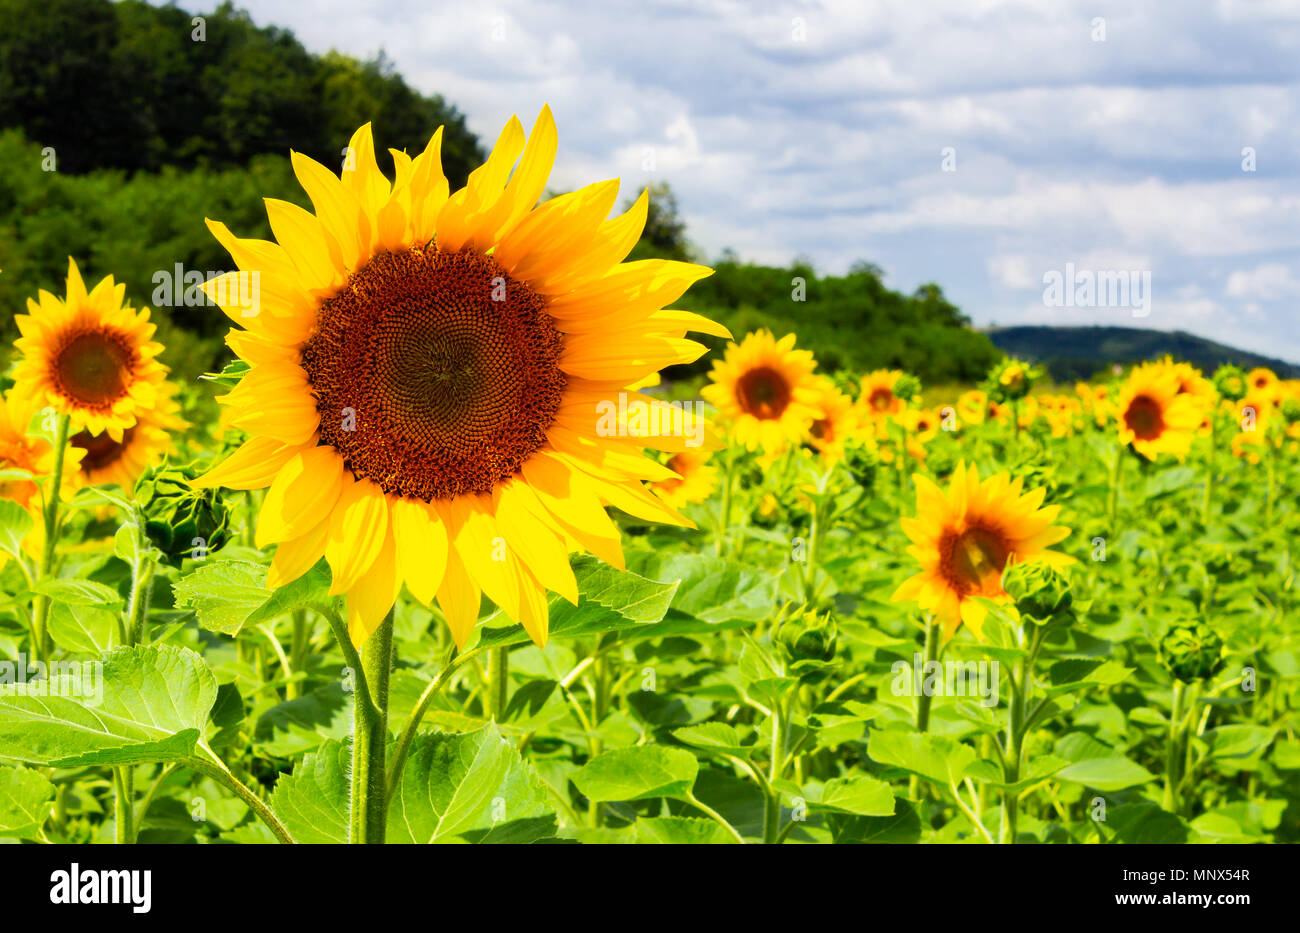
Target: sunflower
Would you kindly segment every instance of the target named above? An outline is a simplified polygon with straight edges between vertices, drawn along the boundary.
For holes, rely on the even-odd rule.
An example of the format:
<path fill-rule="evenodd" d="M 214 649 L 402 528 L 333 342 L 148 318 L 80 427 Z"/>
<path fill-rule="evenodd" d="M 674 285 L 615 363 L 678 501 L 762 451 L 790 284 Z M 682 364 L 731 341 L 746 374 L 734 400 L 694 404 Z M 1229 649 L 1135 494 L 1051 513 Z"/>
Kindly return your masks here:
<path fill-rule="evenodd" d="M 904 409 L 905 403 L 895 392 L 895 385 L 902 372 L 895 370 L 876 370 L 862 377 L 858 404 L 865 419 L 880 420 L 899 413 Z"/>
<path fill-rule="evenodd" d="M 1008 562 L 1044 561 L 1057 565 L 1072 563 L 1074 559 L 1048 548 L 1068 536 L 1070 529 L 1054 525 L 1060 506 L 1042 506 L 1045 489 L 1022 492 L 1022 481 L 1001 473 L 980 481 L 975 465 L 958 464 L 946 491 L 921 474 L 915 474 L 918 517 L 901 519 L 903 530 L 913 544 L 907 551 L 921 564 L 921 571 L 903 582 L 892 596 L 893 601 L 917 602 L 924 611 L 933 612 L 950 637 L 963 623 L 978 637 L 987 611 L 975 598 L 982 597 L 1001 603 L 1009 600 L 1000 580 Z"/>
<path fill-rule="evenodd" d="M 33 500 L 39 498 L 38 480 L 52 471 L 54 458 L 52 446 L 45 440 L 28 432 L 28 427 L 40 407 L 34 398 L 11 390 L 0 398 L 0 470 L 17 470 L 31 474 L 33 478 L 17 477 L 0 481 L 0 498 L 11 500 L 30 510 L 36 510 Z"/>
<path fill-rule="evenodd" d="M 83 429 L 69 439 L 73 447 L 83 452 L 79 470 L 74 474 L 75 480 L 88 485 L 116 484 L 130 492 L 144 470 L 160 461 L 171 448 L 173 434 L 185 428 L 185 423 L 179 416 L 180 407 L 174 399 L 177 389 L 173 383 L 164 381 L 153 408 L 140 412 L 137 423 L 124 430 L 121 440 L 115 440 L 106 432 L 95 434 Z"/>
<path fill-rule="evenodd" d="M 1173 373 L 1177 381 L 1179 394 L 1190 396 L 1202 410 L 1212 409 L 1217 400 L 1217 393 L 1212 383 L 1194 366 L 1185 362 L 1174 362 L 1171 357 L 1166 357 L 1161 364 Z"/>
<path fill-rule="evenodd" d="M 1145 364 L 1133 369 L 1116 402 L 1120 443 L 1131 444 L 1137 452 L 1148 459 L 1155 459 L 1161 452 L 1183 457 L 1189 450 L 1193 435 L 1199 428 L 1201 419 L 1198 405 L 1189 394 L 1180 394 L 1177 376 L 1171 369 L 1157 365 Z"/>
<path fill-rule="evenodd" d="M 147 309 L 137 311 L 125 303 L 125 287 L 107 276 L 88 293 L 75 262 L 70 257 L 65 300 L 41 289 L 38 301 L 28 300 L 28 314 L 14 316 L 21 335 L 15 344 L 22 356 L 13 374 L 20 391 L 70 417 L 74 425 L 96 434 L 103 432 L 120 441 L 125 430 L 135 423 L 138 413 L 153 406 L 166 369 L 155 359 L 163 347 L 151 339 L 155 331 Z"/>
<path fill-rule="evenodd" d="M 267 585 L 281 587 L 325 558 L 332 571 L 331 592 L 346 595 L 349 634 L 358 646 L 381 625 L 404 584 L 426 606 L 436 600 L 458 646 L 468 642 L 484 594 L 542 645 L 548 634 L 548 590 L 576 603 L 578 593 L 568 554 L 585 549 L 622 568 L 621 535 L 603 507 L 610 504 L 646 520 L 691 525 L 643 485 L 674 474 L 642 453 L 644 447 L 683 451 L 694 434 L 694 414 L 680 410 L 659 433 L 631 423 L 630 413 L 654 401 L 628 388 L 668 365 L 695 361 L 706 349 L 684 335 L 691 330 L 729 336 L 723 327 L 687 311 L 661 310 L 711 269 L 661 259 L 622 263 L 643 232 L 648 203 L 645 192 L 625 214 L 607 220 L 617 197 L 617 180 L 598 183 L 538 204 L 556 155 L 558 138 L 549 108 L 543 107 L 528 137 L 513 117 L 465 187 L 451 194 L 440 163 L 441 129 L 417 157 L 394 151 L 395 180 L 380 173 L 369 124 L 353 134 L 341 178 L 302 154 L 292 154 L 293 167 L 316 212 L 268 198 L 269 223 L 278 242 L 238 239 L 220 222 L 208 225 L 244 274 L 257 274 L 256 306 L 231 273 L 208 282 L 206 293 L 246 330 L 232 330 L 226 341 L 252 368 L 226 397 L 230 425 L 250 435 L 241 448 L 199 480 L 203 485 L 245 489 L 267 487 L 254 539 L 259 546 L 277 545 Z"/>
<path fill-rule="evenodd" d="M 813 374 L 816 364 L 811 351 L 794 349 L 796 337 L 790 333 L 778 341 L 767 329 L 747 334 L 740 344 L 729 344 L 723 360 L 714 360 L 710 382 L 700 393 L 718 410 L 720 418 L 731 423 L 735 441 L 752 451 L 761 448 L 771 456 L 803 441 L 815 420 L 823 415 L 817 404 L 820 397 L 818 378 Z"/>
<path fill-rule="evenodd" d="M 676 475 L 654 483 L 651 488 L 671 507 L 679 509 L 686 505 L 704 501 L 711 495 L 717 483 L 717 468 L 709 463 L 711 451 L 699 448 L 682 450 L 674 454 L 667 460 L 666 467 Z"/>
<path fill-rule="evenodd" d="M 809 428 L 808 443 L 819 452 L 828 464 L 837 463 L 844 455 L 844 443 L 859 431 L 857 407 L 852 399 L 837 388 L 831 380 L 823 377 L 817 381 L 818 393 L 817 406 L 822 413 Z"/>
<path fill-rule="evenodd" d="M 1249 372 L 1246 377 L 1248 394 L 1271 399 L 1276 391 L 1278 384 L 1278 378 L 1272 370 L 1265 367 L 1256 367 Z"/>
<path fill-rule="evenodd" d="M 961 424 L 975 426 L 983 423 L 987 415 L 988 399 L 986 393 L 978 389 L 973 389 L 962 393 L 956 402 L 955 409 Z"/>

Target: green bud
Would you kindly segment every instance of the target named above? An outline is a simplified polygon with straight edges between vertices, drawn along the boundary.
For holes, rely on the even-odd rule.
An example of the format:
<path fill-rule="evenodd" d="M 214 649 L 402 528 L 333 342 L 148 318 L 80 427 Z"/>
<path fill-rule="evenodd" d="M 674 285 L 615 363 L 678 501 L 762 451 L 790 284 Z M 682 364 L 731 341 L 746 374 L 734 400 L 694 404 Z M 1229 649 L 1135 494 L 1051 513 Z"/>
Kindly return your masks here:
<path fill-rule="evenodd" d="M 912 402 L 920 397 L 922 388 L 919 378 L 907 372 L 902 372 L 895 380 L 892 391 L 896 397 L 906 402 Z"/>
<path fill-rule="evenodd" d="M 1174 678 L 1186 682 L 1209 679 L 1219 672 L 1224 664 L 1222 639 L 1207 623 L 1194 621 L 1185 621 L 1174 624 L 1162 639 L 1159 647 L 1161 659 Z"/>
<path fill-rule="evenodd" d="M 1300 400 L 1289 398 L 1280 403 L 1280 411 L 1285 421 L 1289 424 L 1293 424 L 1300 420 Z"/>
<path fill-rule="evenodd" d="M 148 470 L 139 479 L 135 488 L 135 497 L 144 512 L 146 534 L 154 545 L 162 551 L 168 563 L 178 567 L 185 556 L 202 557 L 224 546 L 230 535 L 230 514 L 217 489 L 197 489 L 191 484 L 201 471 L 192 465 L 174 466 L 165 464 Z"/>
<path fill-rule="evenodd" d="M 803 610 L 795 613 L 780 624 L 775 633 L 775 642 L 780 653 L 787 663 L 790 673 L 806 682 L 816 682 L 826 675 L 826 667 L 835 657 L 838 635 L 838 626 L 829 612 L 821 615 L 809 610 Z"/>
<path fill-rule="evenodd" d="M 1245 372 L 1238 366 L 1227 364 L 1219 367 L 1213 375 L 1212 380 L 1214 387 L 1221 397 L 1234 401 L 1240 400 L 1247 394 L 1247 382 Z"/>
<path fill-rule="evenodd" d="M 870 490 L 873 486 L 880 463 L 878 451 L 875 445 L 856 437 L 851 437 L 845 442 L 843 463 L 850 476 L 863 490 Z"/>
<path fill-rule="evenodd" d="M 1053 566 L 1043 561 L 1012 564 L 1004 572 L 1002 581 L 1004 589 L 1013 600 L 1019 612 L 1041 626 L 1055 620 L 1067 620 L 1072 602 L 1071 586 L 1067 577 Z"/>

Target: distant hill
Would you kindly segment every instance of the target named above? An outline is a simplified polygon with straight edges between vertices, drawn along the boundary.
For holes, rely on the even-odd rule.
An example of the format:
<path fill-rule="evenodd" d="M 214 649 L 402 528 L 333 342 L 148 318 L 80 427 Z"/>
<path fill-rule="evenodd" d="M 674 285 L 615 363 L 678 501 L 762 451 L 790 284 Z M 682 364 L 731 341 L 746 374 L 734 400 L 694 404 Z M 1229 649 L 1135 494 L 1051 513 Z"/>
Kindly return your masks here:
<path fill-rule="evenodd" d="M 1165 332 L 1134 328 L 1097 326 L 1084 327 L 1014 326 L 984 330 L 997 348 L 1008 354 L 1043 364 L 1055 381 L 1070 381 L 1089 378 L 1113 363 L 1129 364 L 1171 355 L 1176 359 L 1191 362 L 1207 373 L 1225 363 L 1232 363 L 1247 369 L 1259 366 L 1268 367 L 1284 378 L 1300 378 L 1300 366 L 1228 346 L 1181 331 Z"/>

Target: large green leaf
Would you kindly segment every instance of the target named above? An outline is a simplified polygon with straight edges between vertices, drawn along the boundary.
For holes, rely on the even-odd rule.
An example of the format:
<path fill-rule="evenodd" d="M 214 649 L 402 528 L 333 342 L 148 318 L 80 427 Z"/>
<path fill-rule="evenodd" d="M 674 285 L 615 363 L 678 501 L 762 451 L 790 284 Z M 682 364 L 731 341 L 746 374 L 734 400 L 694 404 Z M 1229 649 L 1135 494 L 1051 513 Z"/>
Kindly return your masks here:
<path fill-rule="evenodd" d="M 271 594 L 266 587 L 266 567 L 253 561 L 229 559 L 205 560 L 195 569 L 174 583 L 173 590 L 176 606 L 192 608 L 196 612 L 199 623 L 203 628 L 223 634 L 234 635 L 240 630 L 252 613 L 266 603 Z"/>
<path fill-rule="evenodd" d="M 878 817 L 892 816 L 895 811 L 894 793 L 888 783 L 871 775 L 858 774 L 829 780 L 825 785 L 808 794 L 808 802 L 811 809 L 854 815 Z"/>
<path fill-rule="evenodd" d="M 393 792 L 387 826 L 387 841 L 395 843 L 432 843 L 466 839 L 477 842 L 531 841 L 554 833 L 554 814 L 546 788 L 530 764 L 523 760 L 514 744 L 506 740 L 492 723 L 473 732 L 459 734 L 425 733 L 415 737 Z"/>
<path fill-rule="evenodd" d="M 42 839 L 42 827 L 51 812 L 54 787 L 43 775 L 29 769 L 0 766 L 0 837 L 38 840 Z"/>
<path fill-rule="evenodd" d="M 590 557 L 579 557 L 573 564 L 579 590 L 579 601 L 576 607 L 554 593 L 550 597 L 549 636 L 551 640 L 589 637 L 615 631 L 646 635 L 662 634 L 654 624 L 664 618 L 677 588 L 676 582 L 660 583 L 628 571 L 620 571 Z M 529 643 L 531 639 L 521 626 L 508 624 L 508 620 L 499 610 L 477 628 L 470 646 L 498 647 Z"/>
<path fill-rule="evenodd" d="M 975 760 L 976 755 L 973 749 L 950 738 L 925 733 L 897 730 L 870 730 L 867 753 L 873 760 L 911 772 L 943 786 L 962 781 L 967 767 Z"/>
<path fill-rule="evenodd" d="M 193 756 L 218 692 L 215 678 L 198 654 L 188 649 L 171 646 L 115 648 L 100 661 L 68 662 L 45 679 L 0 687 L 0 756 L 38 764 L 66 767 L 85 765 L 112 765 L 179 760 Z"/>
<path fill-rule="evenodd" d="M 111 649 L 117 637 L 119 614 L 96 605 L 69 604 L 55 601 L 51 607 L 48 624 L 49 634 L 59 646 L 71 652 L 98 655 Z"/>
<path fill-rule="evenodd" d="M 694 755 L 682 749 L 650 745 L 645 745 L 608 751 L 592 759 L 573 775 L 572 780 L 579 791 L 591 801 L 630 801 L 656 797 L 687 799 L 698 772 L 698 763 Z"/>
<path fill-rule="evenodd" d="M 1104 791 L 1114 791 L 1143 784 L 1155 779 L 1155 776 L 1140 765 L 1122 756 L 1101 758 L 1087 758 L 1069 765 L 1057 772 L 1056 779 L 1076 783 Z"/>
<path fill-rule="evenodd" d="M 280 776 L 271 795 L 270 806 L 298 843 L 344 843 L 348 841 L 350 786 L 348 776 L 351 758 L 351 745 L 345 742 L 333 739 L 324 743 L 318 750 L 305 754 L 290 773 Z"/>

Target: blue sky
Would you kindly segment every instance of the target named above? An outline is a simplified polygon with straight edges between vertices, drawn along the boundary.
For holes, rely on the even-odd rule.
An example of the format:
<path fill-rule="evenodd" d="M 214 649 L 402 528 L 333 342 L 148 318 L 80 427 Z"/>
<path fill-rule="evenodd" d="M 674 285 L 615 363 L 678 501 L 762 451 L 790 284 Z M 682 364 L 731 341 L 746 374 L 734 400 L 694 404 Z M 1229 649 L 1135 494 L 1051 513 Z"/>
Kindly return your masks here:
<path fill-rule="evenodd" d="M 340 50 L 365 58 L 382 49 L 413 86 L 454 102 L 488 144 L 512 112 L 529 125 L 543 102 L 551 103 L 562 135 L 553 185 L 560 189 L 621 175 L 626 195 L 657 179 L 674 185 L 692 238 L 711 256 L 730 246 L 745 258 L 780 264 L 803 254 L 824 272 L 842 272 L 858 258 L 878 264 L 895 289 L 933 280 L 978 323 L 1110 324 L 1186 330 L 1256 351 L 1300 362 L 1300 3 L 1295 0 L 1208 0 L 1009 2 L 999 0 L 791 3 L 499 0 L 431 3 L 427 0 L 243 0 L 257 24 L 288 26 L 312 51 Z M 1043 276 L 1069 265 L 1080 271 L 1151 273 L 1151 314 L 1138 318 L 1125 309 L 1045 307 Z M 1254 151 L 1255 171 L 1242 171 L 1245 148 Z M 955 149 L 955 171 L 943 170 L 947 148 Z"/>

